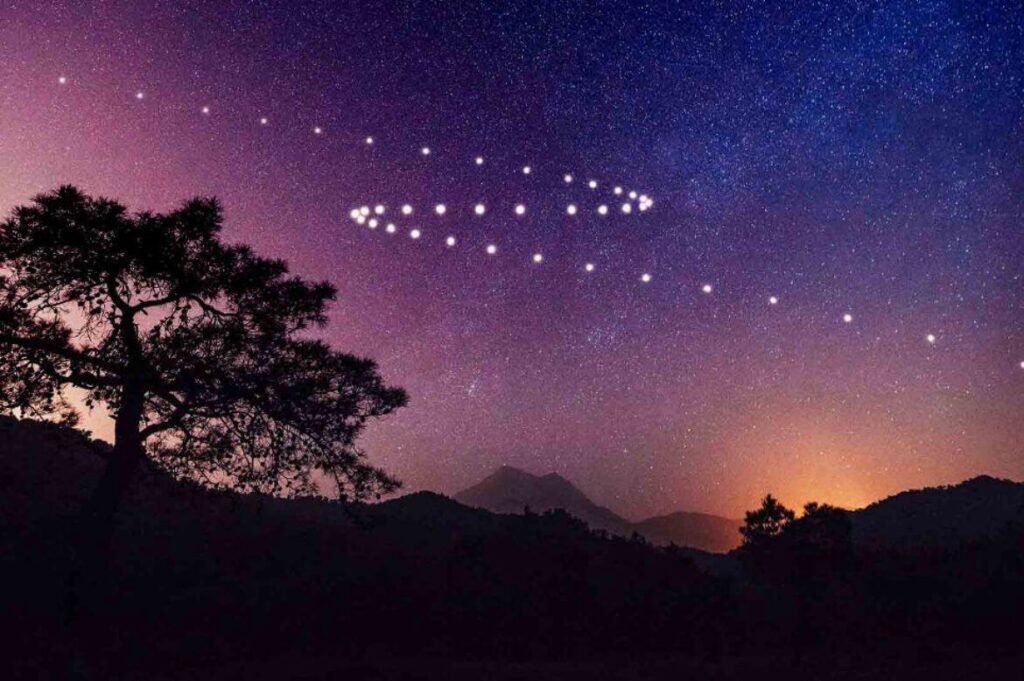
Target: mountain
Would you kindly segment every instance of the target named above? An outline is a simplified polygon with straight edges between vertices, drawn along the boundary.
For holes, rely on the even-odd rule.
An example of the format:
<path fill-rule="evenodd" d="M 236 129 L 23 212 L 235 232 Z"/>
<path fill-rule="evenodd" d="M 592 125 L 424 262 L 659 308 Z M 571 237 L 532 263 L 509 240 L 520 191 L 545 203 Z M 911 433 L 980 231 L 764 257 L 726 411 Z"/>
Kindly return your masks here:
<path fill-rule="evenodd" d="M 691 547 L 714 553 L 726 553 L 736 548 L 742 540 L 738 530 L 742 524 L 740 521 L 707 514 L 690 512 L 677 512 L 650 518 L 634 524 L 635 531 L 657 545 L 673 544 Z"/>
<path fill-rule="evenodd" d="M 1024 483 L 984 476 L 979 476 L 956 485 L 927 488 L 902 492 L 851 513 L 854 541 L 860 545 L 889 548 L 927 545 L 938 546 L 953 546 L 966 539 L 994 536 L 1005 530 L 1010 523 L 1024 523 Z"/>
<path fill-rule="evenodd" d="M 509 466 L 502 466 L 495 472 L 477 484 L 454 495 L 454 500 L 471 507 L 480 508 L 502 514 L 521 514 L 527 508 L 534 512 L 561 509 L 587 523 L 591 528 L 604 530 L 620 536 L 631 536 L 632 524 L 608 509 L 595 504 L 567 480 L 554 473 L 542 476 L 537 476 Z"/>
<path fill-rule="evenodd" d="M 502 514 L 520 514 L 527 508 L 534 512 L 561 509 L 587 523 L 591 528 L 605 530 L 613 534 L 628 537 L 635 532 L 657 545 L 673 544 L 711 552 L 724 553 L 736 547 L 740 543 L 739 521 L 706 514 L 680 512 L 632 523 L 604 507 L 597 505 L 567 480 L 555 473 L 539 476 L 508 466 L 502 466 L 495 472 L 477 484 L 454 495 L 455 500 L 466 505 Z"/>

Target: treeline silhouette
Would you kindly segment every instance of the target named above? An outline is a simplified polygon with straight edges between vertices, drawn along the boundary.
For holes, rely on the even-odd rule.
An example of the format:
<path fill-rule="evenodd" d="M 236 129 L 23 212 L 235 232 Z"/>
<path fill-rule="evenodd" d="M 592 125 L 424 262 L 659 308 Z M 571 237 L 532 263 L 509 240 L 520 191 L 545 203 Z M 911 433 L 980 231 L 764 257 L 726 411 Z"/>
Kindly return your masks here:
<path fill-rule="evenodd" d="M 619 656 L 635 661 L 671 659 L 665 673 L 688 665 L 713 679 L 751 669 L 826 669 L 889 669 L 898 662 L 910 668 L 964 669 L 963 663 L 1000 669 L 1020 662 L 1018 620 L 1024 601 L 1024 528 L 1011 524 L 1001 533 L 948 548 L 886 550 L 854 548 L 844 511 L 827 506 L 809 505 L 799 517 L 771 498 L 746 518 L 746 543 L 713 575 L 696 567 L 692 551 L 604 535 L 560 511 L 506 517 L 468 508 L 429 492 L 342 512 L 335 504 L 313 499 L 283 500 L 210 491 L 148 470 L 128 495 L 107 566 L 88 605 L 87 627 L 76 649 L 88 651 L 82 664 L 101 678 L 189 671 L 190 678 L 220 678 L 218 670 L 246 668 L 246 678 L 292 678 L 265 665 L 276 660 L 302 660 L 315 665 L 383 664 L 390 660 L 417 660 L 417 668 L 444 660 L 485 660 L 543 664 Z M 102 458 L 74 431 L 53 425 L 6 420 L 0 425 L 3 516 L 0 584 L 5 586 L 5 614 L 19 625 L 6 641 L 14 651 L 12 669 L 28 678 L 60 655 L 64 635 L 61 581 L 75 530 L 74 513 L 102 469 Z"/>

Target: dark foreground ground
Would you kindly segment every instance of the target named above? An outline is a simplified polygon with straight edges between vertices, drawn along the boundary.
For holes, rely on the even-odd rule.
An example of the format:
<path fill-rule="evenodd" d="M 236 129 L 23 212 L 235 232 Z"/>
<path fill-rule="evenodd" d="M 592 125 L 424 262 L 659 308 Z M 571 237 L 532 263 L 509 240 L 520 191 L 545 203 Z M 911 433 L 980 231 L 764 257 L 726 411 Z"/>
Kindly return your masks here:
<path fill-rule="evenodd" d="M 967 659 L 951 654 L 914 655 L 812 656 L 802 660 L 742 657 L 724 659 L 716 663 L 696 661 L 687 657 L 668 655 L 619 656 L 543 661 L 522 661 L 453 660 L 425 657 L 403 659 L 384 656 L 376 661 L 355 662 L 321 657 L 283 657 L 265 660 L 241 660 L 210 665 L 201 663 L 181 665 L 169 660 L 153 666 L 141 665 L 133 669 L 116 672 L 102 666 L 89 668 L 90 677 L 112 680 L 147 679 L 154 681 L 333 681 L 337 680 L 422 681 L 444 680 L 457 681 L 586 681 L 597 679 L 620 681 L 658 681 L 670 679 L 698 679 L 710 681 L 736 681 L 742 679 L 764 679 L 848 681 L 866 680 L 925 679 L 933 681 L 997 680 L 1018 681 L 1024 668 L 1024 654 L 1008 652 L 999 656 Z M 58 677 L 59 672 L 36 668 L 7 671 L 4 677 L 15 681 Z"/>
<path fill-rule="evenodd" d="M 517 679 L 906 679 L 953 680 L 1024 679 L 1024 526 L 1014 515 L 1024 510 L 1016 483 L 989 481 L 956 491 L 938 490 L 940 504 L 921 505 L 936 494 L 911 495 L 898 517 L 955 518 L 960 527 L 974 527 L 973 517 L 991 517 L 992 500 L 1006 489 L 1007 520 L 985 533 L 924 547 L 901 541 L 874 547 L 852 543 L 841 514 L 824 515 L 822 524 L 801 525 L 754 553 L 716 557 L 596 534 L 566 514 L 500 516 L 467 508 L 443 497 L 423 493 L 378 506 L 347 510 L 315 500 L 283 501 L 210 493 L 149 472 L 126 499 L 110 549 L 94 576 L 78 590 L 78 607 L 69 611 L 66 584 L 77 549 L 77 517 L 103 463 L 76 433 L 49 426 L 5 421 L 0 428 L 0 680 L 68 678 L 68 659 L 75 658 L 73 678 L 109 681 L 233 680 L 436 679 L 499 681 Z"/>

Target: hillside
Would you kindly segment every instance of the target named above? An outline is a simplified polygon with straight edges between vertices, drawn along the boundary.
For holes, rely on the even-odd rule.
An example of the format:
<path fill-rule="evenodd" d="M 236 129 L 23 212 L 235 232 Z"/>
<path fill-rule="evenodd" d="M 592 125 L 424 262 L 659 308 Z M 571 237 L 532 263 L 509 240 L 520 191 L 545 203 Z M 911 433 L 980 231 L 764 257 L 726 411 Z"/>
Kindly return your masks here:
<path fill-rule="evenodd" d="M 657 545 L 675 544 L 681 546 L 687 546 L 714 553 L 726 553 L 734 549 L 739 545 L 741 538 L 739 533 L 740 521 L 702 513 L 684 512 L 677 512 L 665 515 L 652 517 L 634 524 L 635 531 Z"/>
<path fill-rule="evenodd" d="M 855 543 L 867 546 L 894 547 L 910 547 L 920 545 L 947 546 L 969 539 L 994 536 L 1005 530 L 1011 522 L 1024 523 L 1024 484 L 986 476 L 979 476 L 955 485 L 906 491 L 884 499 L 851 513 Z"/>

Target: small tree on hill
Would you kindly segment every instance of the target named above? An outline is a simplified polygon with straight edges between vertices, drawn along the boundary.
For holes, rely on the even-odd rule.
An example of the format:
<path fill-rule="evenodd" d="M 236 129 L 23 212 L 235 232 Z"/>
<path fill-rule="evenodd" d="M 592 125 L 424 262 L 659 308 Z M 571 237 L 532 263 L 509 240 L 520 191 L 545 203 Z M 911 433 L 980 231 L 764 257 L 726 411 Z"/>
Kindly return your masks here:
<path fill-rule="evenodd" d="M 334 287 L 289 276 L 285 262 L 257 257 L 248 247 L 225 245 L 220 239 L 222 211 L 214 199 L 193 199 L 171 213 L 131 215 L 117 202 L 89 197 L 67 185 L 17 209 L 0 227 L 0 412 L 75 421 L 74 410 L 66 398 L 68 387 L 81 390 L 86 405 L 105 404 L 115 418 L 114 447 L 87 510 L 87 535 L 101 546 L 108 537 L 118 503 L 144 459 L 176 476 L 213 486 L 283 495 L 315 492 L 317 475 L 333 482 L 341 499 L 358 499 L 396 489 L 398 482 L 366 461 L 355 441 L 369 419 L 388 414 L 407 403 L 404 391 L 385 385 L 372 361 L 341 353 L 303 333 L 326 323 L 325 307 L 335 294 Z"/>
<path fill-rule="evenodd" d="M 783 505 L 769 493 L 764 497 L 760 509 L 746 512 L 744 525 L 739 529 L 744 539 L 744 545 L 755 545 L 760 544 L 773 537 L 780 535 L 784 529 L 795 517 L 795 513 Z"/>

